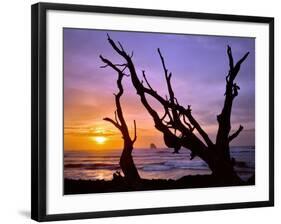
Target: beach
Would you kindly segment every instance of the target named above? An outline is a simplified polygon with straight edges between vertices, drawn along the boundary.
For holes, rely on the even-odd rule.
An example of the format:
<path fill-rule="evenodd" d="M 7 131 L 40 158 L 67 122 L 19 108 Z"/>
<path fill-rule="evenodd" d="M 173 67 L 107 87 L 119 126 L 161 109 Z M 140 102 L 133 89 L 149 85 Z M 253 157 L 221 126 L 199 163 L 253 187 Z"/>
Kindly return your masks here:
<path fill-rule="evenodd" d="M 65 194 L 89 193 L 122 191 L 141 190 L 190 188 L 199 187 L 226 186 L 225 184 L 217 182 L 212 176 L 210 171 L 206 163 L 197 157 L 190 161 L 190 152 L 184 149 L 178 154 L 174 154 L 172 149 L 134 149 L 133 153 L 133 157 L 139 173 L 143 181 L 137 186 L 129 186 L 121 180 L 112 180 L 113 174 L 117 171 L 121 172 L 119 161 L 121 150 L 93 151 L 85 151 L 81 152 L 75 151 L 67 151 L 64 155 L 64 164 Z M 231 155 L 236 161 L 235 169 L 240 177 L 245 181 L 245 184 L 254 184 L 255 162 L 255 150 L 253 146 L 231 147 Z"/>

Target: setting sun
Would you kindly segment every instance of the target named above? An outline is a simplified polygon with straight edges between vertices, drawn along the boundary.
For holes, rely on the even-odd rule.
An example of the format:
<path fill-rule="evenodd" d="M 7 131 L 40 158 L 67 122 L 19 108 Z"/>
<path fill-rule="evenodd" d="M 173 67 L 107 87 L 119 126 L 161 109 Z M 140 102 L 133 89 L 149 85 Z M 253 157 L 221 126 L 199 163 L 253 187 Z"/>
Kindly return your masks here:
<path fill-rule="evenodd" d="M 94 137 L 95 142 L 98 144 L 104 144 L 107 139 L 105 138 L 107 137 L 101 136 L 96 136 L 98 137 Z"/>

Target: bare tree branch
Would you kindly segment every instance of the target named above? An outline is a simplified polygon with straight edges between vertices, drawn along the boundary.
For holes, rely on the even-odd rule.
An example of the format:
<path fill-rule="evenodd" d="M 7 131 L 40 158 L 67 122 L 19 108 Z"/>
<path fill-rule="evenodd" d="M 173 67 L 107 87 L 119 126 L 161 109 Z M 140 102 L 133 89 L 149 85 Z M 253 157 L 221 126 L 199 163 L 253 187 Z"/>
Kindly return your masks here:
<path fill-rule="evenodd" d="M 136 127 L 136 122 L 134 119 L 134 137 L 132 141 L 133 143 L 137 140 Z"/>
<path fill-rule="evenodd" d="M 234 134 L 229 135 L 231 128 L 230 119 L 233 100 L 238 94 L 239 87 L 234 81 L 240 69 L 241 64 L 245 61 L 249 54 L 248 52 L 235 64 L 230 46 L 227 47 L 227 52 L 229 63 L 229 70 L 226 78 L 226 87 L 224 104 L 222 111 L 217 117 L 219 126 L 215 145 L 211 140 L 199 123 L 193 116 L 191 112 L 191 106 L 185 107 L 179 104 L 175 97 L 171 82 L 172 73 L 167 70 L 164 58 L 161 53 L 160 49 L 157 49 L 160 57 L 165 77 L 169 95 L 165 99 L 156 92 L 149 83 L 143 70 L 143 77 L 147 87 L 144 86 L 144 82 L 140 80 L 137 73 L 132 59 L 132 55 L 127 54 L 120 42 L 116 45 L 108 34 L 108 42 L 112 47 L 126 62 L 126 67 L 121 70 L 115 65 L 101 56 L 102 61 L 110 67 L 117 71 L 119 75 L 122 75 L 125 69 L 128 69 L 132 83 L 138 94 L 143 105 L 153 119 L 155 128 L 163 133 L 163 138 L 167 146 L 174 148 L 176 153 L 183 146 L 191 151 L 191 159 L 198 156 L 208 164 L 214 175 L 225 182 L 236 183 L 242 180 L 236 174 L 230 157 L 229 148 L 229 142 L 238 136 L 243 129 L 242 125 Z M 151 96 L 160 103 L 165 111 L 161 118 L 158 113 L 147 100 L 147 95 Z M 203 140 L 192 131 L 196 129 L 198 133 L 203 139 Z M 123 120 L 119 118 L 121 127 Z M 133 140 L 136 140 L 136 132 Z M 135 121 L 134 121 L 134 127 L 136 131 Z"/>
<path fill-rule="evenodd" d="M 114 64 L 114 66 L 119 67 L 125 67 L 128 65 L 126 64 Z M 105 68 L 109 66 L 110 65 L 106 64 L 102 66 L 99 67 L 101 68 Z"/>
<path fill-rule="evenodd" d="M 229 71 L 227 76 L 226 77 L 226 87 L 224 104 L 223 108 L 221 112 L 217 117 L 218 122 L 219 126 L 216 139 L 216 144 L 217 148 L 223 151 L 226 149 L 229 151 L 229 134 L 231 130 L 231 125 L 230 121 L 231 117 L 232 106 L 234 98 L 238 95 L 238 91 L 240 88 L 234 81 L 240 69 L 240 67 L 244 60 L 248 57 L 249 53 L 248 51 L 235 65 L 234 65 L 232 53 L 231 48 L 229 45 L 227 48 L 228 59 L 229 61 Z M 224 152 L 222 154 L 226 155 L 229 158 L 225 158 L 229 160 L 230 160 L 229 152 Z"/>
<path fill-rule="evenodd" d="M 121 70 L 115 65 L 110 61 L 102 56 L 102 55 L 99 56 L 101 59 L 106 65 L 105 65 L 101 67 L 105 68 L 109 66 L 113 69 L 118 73 L 122 73 L 122 70 Z"/>
<path fill-rule="evenodd" d="M 171 103 L 174 104 L 174 94 L 171 84 L 171 78 L 172 74 L 170 72 L 168 75 L 168 69 L 166 67 L 164 59 L 159 48 L 157 50 L 161 60 L 163 69 L 164 71 L 166 81 L 167 85 L 170 98 Z"/>
<path fill-rule="evenodd" d="M 121 131 L 121 126 L 116 122 L 110 118 L 107 117 L 102 119 L 111 123 L 118 129 Z"/>
<path fill-rule="evenodd" d="M 233 133 L 233 134 L 229 136 L 228 141 L 230 142 L 239 135 L 242 130 L 243 130 L 243 126 L 241 125 L 240 125 L 237 131 Z"/>
<path fill-rule="evenodd" d="M 141 179 L 139 175 L 136 167 L 134 163 L 132 155 L 133 145 L 137 139 L 136 128 L 136 123 L 134 119 L 134 137 L 135 138 L 131 139 L 126 122 L 124 118 L 122 109 L 120 101 L 122 95 L 124 91 L 122 84 L 122 78 L 127 75 L 122 72 L 127 68 L 127 64 L 123 64 L 120 66 L 120 64 L 114 64 L 110 61 L 100 55 L 101 60 L 108 66 L 102 66 L 105 67 L 109 66 L 117 72 L 118 76 L 117 82 L 117 86 L 119 90 L 117 94 L 114 94 L 115 98 L 116 110 L 114 113 L 115 117 L 115 121 L 110 118 L 104 118 L 104 120 L 110 122 L 117 128 L 118 128 L 122 135 L 124 143 L 124 147 L 120 159 L 120 166 L 122 170 L 127 181 L 134 184 Z M 124 51 L 120 42 L 119 44 L 120 48 Z M 123 67 L 125 67 L 121 70 L 117 67 Z M 113 177 L 114 179 L 114 174 Z"/>
<path fill-rule="evenodd" d="M 116 123 L 120 126 L 120 122 L 119 122 L 117 114 L 117 110 L 114 111 L 115 119 Z"/>
<path fill-rule="evenodd" d="M 195 129 L 193 128 L 192 128 L 191 124 L 186 120 L 186 116 L 184 115 L 182 116 L 183 118 L 184 123 L 188 126 L 189 129 L 193 131 Z"/>
<path fill-rule="evenodd" d="M 170 96 L 170 101 L 172 105 L 171 108 L 172 108 L 173 116 L 174 120 L 178 120 L 177 121 L 180 127 L 181 126 L 179 116 L 180 115 L 176 112 L 179 111 L 185 115 L 186 115 L 190 122 L 197 130 L 200 135 L 201 135 L 208 146 L 213 146 L 213 144 L 212 142 L 205 131 L 202 128 L 199 124 L 194 118 L 191 114 L 191 110 L 186 110 L 180 106 L 179 105 L 176 99 L 176 101 L 175 100 L 174 92 L 172 88 L 171 81 L 172 73 L 169 73 L 168 75 L 168 69 L 166 68 L 165 61 L 163 57 L 159 48 L 158 47 L 158 52 L 161 60 L 165 75 L 167 85 L 169 94 Z M 189 125 L 189 123 L 185 120 L 183 122 L 189 126 L 189 130 L 193 130 Z"/>
<path fill-rule="evenodd" d="M 233 66 L 233 59 L 231 47 L 228 45 L 227 48 L 227 52 L 229 60 L 229 65 L 231 71 L 234 67 Z"/>
<path fill-rule="evenodd" d="M 115 118 L 116 122 L 109 118 L 104 119 L 108 121 L 109 121 L 115 125 L 122 133 L 126 138 L 130 138 L 128 128 L 124 118 L 121 106 L 120 99 L 124 91 L 123 88 L 122 83 L 122 79 L 125 74 L 117 66 L 107 59 L 100 55 L 101 60 L 106 64 L 115 70 L 118 74 L 117 84 L 119 91 L 117 94 L 113 94 L 115 95 L 116 110 L 115 114 Z"/>
<path fill-rule="evenodd" d="M 198 132 L 202 137 L 208 146 L 212 148 L 214 145 L 212 141 L 210 139 L 208 135 L 203 129 L 200 125 L 194 118 L 192 115 L 190 107 L 185 111 L 185 114 L 188 118 L 190 122 L 193 126 Z"/>
<path fill-rule="evenodd" d="M 153 89 L 149 83 L 146 77 L 145 72 L 146 71 L 142 70 L 143 77 L 146 83 L 149 88 L 149 89 L 153 90 Z"/>
<path fill-rule="evenodd" d="M 172 133 L 166 125 L 162 123 L 162 120 L 154 109 L 150 105 L 147 100 L 145 94 L 149 94 L 157 100 L 163 105 L 164 109 L 176 107 L 181 110 L 185 111 L 184 107 L 174 104 L 165 100 L 164 98 L 157 94 L 157 92 L 152 89 L 144 87 L 142 83 L 139 79 L 136 72 L 134 65 L 130 57 L 122 48 L 118 48 L 112 39 L 108 35 L 108 40 L 114 50 L 127 61 L 128 68 L 130 72 L 132 82 L 137 91 L 137 93 L 140 97 L 142 103 L 152 117 L 154 121 L 156 128 L 161 131 L 164 135 L 171 136 L 168 138 L 174 139 L 178 139 L 175 141 L 181 141 L 183 146 L 192 150 L 196 152 L 196 154 L 201 155 L 201 159 L 207 159 L 206 152 L 206 147 L 202 141 L 187 128 L 183 124 L 176 128 L 175 129 L 179 128 L 185 138 L 179 138 Z M 167 77 L 169 78 L 169 74 Z"/>

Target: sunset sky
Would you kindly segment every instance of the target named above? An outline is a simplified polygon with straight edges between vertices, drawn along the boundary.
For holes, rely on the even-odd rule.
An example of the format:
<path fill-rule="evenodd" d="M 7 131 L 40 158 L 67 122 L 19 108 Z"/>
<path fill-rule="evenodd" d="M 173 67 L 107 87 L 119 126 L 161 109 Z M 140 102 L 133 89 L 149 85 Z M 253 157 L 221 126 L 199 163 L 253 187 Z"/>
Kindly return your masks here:
<path fill-rule="evenodd" d="M 117 75 L 111 68 L 100 68 L 103 64 L 99 58 L 100 54 L 116 63 L 122 63 L 123 59 L 113 51 L 107 40 L 107 32 L 114 41 L 120 41 L 128 53 L 134 51 L 133 60 L 140 78 L 142 69 L 146 71 L 146 75 L 154 89 L 163 96 L 167 93 L 165 80 L 157 48 L 160 48 L 168 68 L 173 74 L 172 83 L 178 102 L 184 106 L 191 105 L 193 115 L 213 140 L 218 128 L 216 117 L 221 111 L 224 99 L 225 85 L 225 77 L 228 71 L 228 61 L 226 50 L 228 43 L 232 48 L 235 62 L 249 50 L 250 55 L 243 64 L 237 78 L 237 83 L 240 87 L 239 95 L 234 102 L 232 113 L 232 127 L 234 132 L 242 124 L 244 129 L 231 145 L 254 145 L 255 139 L 255 44 L 254 38 L 242 38 L 211 36 L 165 34 L 150 33 L 107 31 L 64 28 L 64 146 L 65 150 L 95 150 L 118 149 L 122 148 L 123 143 L 120 132 L 111 124 L 103 120 L 104 116 L 114 118 L 115 105 L 113 93 L 118 91 L 116 83 Z M 165 147 L 161 133 L 154 128 L 154 124 L 150 116 L 141 103 L 139 97 L 131 83 L 129 77 L 124 77 L 123 84 L 125 91 L 122 97 L 121 102 L 125 119 L 130 130 L 133 131 L 133 122 L 135 118 L 137 125 L 137 140 L 134 148 L 148 148 L 152 142 L 158 147 Z M 152 102 L 156 110 L 160 109 L 159 105 Z"/>

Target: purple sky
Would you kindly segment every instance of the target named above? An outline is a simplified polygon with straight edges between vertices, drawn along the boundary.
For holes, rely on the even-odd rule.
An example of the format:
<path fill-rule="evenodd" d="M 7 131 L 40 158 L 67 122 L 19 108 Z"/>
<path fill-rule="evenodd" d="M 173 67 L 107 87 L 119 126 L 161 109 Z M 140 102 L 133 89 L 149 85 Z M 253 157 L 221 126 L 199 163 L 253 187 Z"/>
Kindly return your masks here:
<path fill-rule="evenodd" d="M 106 33 L 110 35 L 113 40 L 121 42 L 127 52 L 134 51 L 133 61 L 141 78 L 141 70 L 145 70 L 150 83 L 157 92 L 163 95 L 167 94 L 165 81 L 160 59 L 156 48 L 160 48 L 165 60 L 167 68 L 173 73 L 172 84 L 178 101 L 184 106 L 192 105 L 193 115 L 206 130 L 213 140 L 217 130 L 216 115 L 221 112 L 224 98 L 225 86 L 225 77 L 228 71 L 228 60 L 226 52 L 227 45 L 231 46 L 235 62 L 249 50 L 250 55 L 242 65 L 236 81 L 240 88 L 239 95 L 234 101 L 232 117 L 232 131 L 235 131 L 241 123 L 245 128 L 237 139 L 233 140 L 233 145 L 254 145 L 255 115 L 255 38 L 246 38 L 211 36 L 193 35 L 183 35 L 151 33 L 107 31 L 64 28 L 64 73 L 65 129 L 86 128 L 97 128 L 104 125 L 102 118 L 106 116 L 112 117 L 115 105 L 112 93 L 116 92 L 116 81 L 117 75 L 109 68 L 99 68 L 103 64 L 99 58 L 100 54 L 116 63 L 121 63 L 122 59 L 112 49 L 107 40 Z M 133 119 L 136 119 L 139 131 L 154 127 L 149 115 L 141 105 L 129 78 L 125 78 L 124 83 L 125 93 L 123 98 L 124 110 L 126 120 L 131 126 Z M 149 135 L 140 135 L 149 142 L 153 141 L 162 146 L 161 134 L 156 137 Z M 137 146 L 144 147 L 143 142 L 139 141 Z M 160 107 L 155 104 L 156 109 Z"/>

